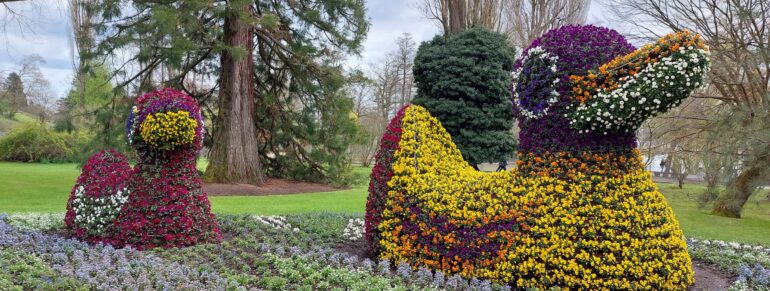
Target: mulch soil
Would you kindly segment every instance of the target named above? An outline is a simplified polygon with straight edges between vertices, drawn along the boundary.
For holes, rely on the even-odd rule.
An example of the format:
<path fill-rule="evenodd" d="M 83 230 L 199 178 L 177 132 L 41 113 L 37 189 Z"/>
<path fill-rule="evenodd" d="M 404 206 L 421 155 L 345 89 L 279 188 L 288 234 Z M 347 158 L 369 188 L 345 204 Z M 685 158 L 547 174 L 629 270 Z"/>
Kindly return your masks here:
<path fill-rule="evenodd" d="M 343 189 L 333 187 L 326 184 L 304 182 L 281 179 L 270 178 L 263 185 L 258 186 L 247 184 L 214 184 L 204 183 L 203 190 L 210 196 L 253 196 L 276 195 L 297 194 L 301 193 L 337 191 Z"/>

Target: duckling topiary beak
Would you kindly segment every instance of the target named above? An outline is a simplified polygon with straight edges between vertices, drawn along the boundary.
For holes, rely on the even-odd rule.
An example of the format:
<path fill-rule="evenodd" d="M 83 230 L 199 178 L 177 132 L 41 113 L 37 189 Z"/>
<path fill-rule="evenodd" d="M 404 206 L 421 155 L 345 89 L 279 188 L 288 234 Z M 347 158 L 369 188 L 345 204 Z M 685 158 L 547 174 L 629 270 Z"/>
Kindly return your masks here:
<path fill-rule="evenodd" d="M 590 70 L 586 75 L 569 77 L 572 84 L 571 97 L 574 103 L 569 107 L 566 115 L 572 127 L 581 133 L 590 132 L 633 132 L 647 119 L 665 112 L 678 105 L 695 90 L 702 86 L 710 65 L 708 49 L 700 35 L 685 30 L 667 35 L 627 55 L 618 57 L 594 70 Z"/>

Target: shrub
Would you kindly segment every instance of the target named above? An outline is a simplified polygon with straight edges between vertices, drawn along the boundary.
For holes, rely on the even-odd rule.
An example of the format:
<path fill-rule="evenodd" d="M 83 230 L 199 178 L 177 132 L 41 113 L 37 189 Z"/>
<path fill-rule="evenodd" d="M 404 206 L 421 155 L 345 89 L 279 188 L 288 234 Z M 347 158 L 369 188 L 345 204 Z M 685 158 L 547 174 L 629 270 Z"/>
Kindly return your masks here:
<path fill-rule="evenodd" d="M 497 162 L 511 158 L 515 154 L 516 140 L 510 131 L 513 125 L 513 119 L 508 90 L 510 85 L 511 75 L 510 71 L 514 60 L 514 49 L 509 46 L 504 35 L 480 28 L 472 28 L 452 37 L 437 36 L 431 41 L 421 44 L 416 54 L 414 62 L 414 76 L 417 87 L 417 94 L 412 103 L 425 107 L 442 122 L 466 160 L 473 165 L 485 162 Z"/>
<path fill-rule="evenodd" d="M 68 161 L 78 163 L 82 165 L 92 156 L 100 151 L 90 146 L 97 137 L 97 135 L 87 130 L 80 129 L 75 131 L 65 132 L 57 131 L 63 137 L 64 141 L 68 148 L 72 149 L 70 156 L 68 157 Z"/>
<path fill-rule="evenodd" d="M 64 162 L 69 161 L 73 151 L 68 146 L 65 138 L 65 134 L 58 133 L 48 128 L 44 124 L 36 123 L 24 123 L 15 127 L 5 136 L 0 139 L 0 160 L 22 162 Z"/>

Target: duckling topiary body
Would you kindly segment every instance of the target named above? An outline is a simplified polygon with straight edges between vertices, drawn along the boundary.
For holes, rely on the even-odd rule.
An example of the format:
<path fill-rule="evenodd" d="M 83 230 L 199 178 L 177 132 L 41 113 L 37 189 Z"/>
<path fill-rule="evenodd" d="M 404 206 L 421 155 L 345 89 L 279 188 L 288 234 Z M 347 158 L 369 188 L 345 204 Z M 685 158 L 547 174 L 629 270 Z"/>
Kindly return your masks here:
<path fill-rule="evenodd" d="M 672 34 L 636 51 L 616 31 L 592 26 L 567 26 L 548 32 L 526 49 L 514 68 L 513 105 L 521 128 L 518 167 L 513 172 L 479 173 L 467 164 L 440 123 L 423 107 L 407 106 L 391 123 L 378 153 L 367 206 L 367 238 L 373 251 L 381 258 L 467 277 L 482 278 L 519 288 L 620 289 L 685 289 L 694 282 L 691 264 L 682 232 L 671 209 L 645 169 L 636 148 L 634 132 L 642 121 L 675 106 L 701 85 L 709 63 L 707 50 L 699 36 L 685 32 Z"/>

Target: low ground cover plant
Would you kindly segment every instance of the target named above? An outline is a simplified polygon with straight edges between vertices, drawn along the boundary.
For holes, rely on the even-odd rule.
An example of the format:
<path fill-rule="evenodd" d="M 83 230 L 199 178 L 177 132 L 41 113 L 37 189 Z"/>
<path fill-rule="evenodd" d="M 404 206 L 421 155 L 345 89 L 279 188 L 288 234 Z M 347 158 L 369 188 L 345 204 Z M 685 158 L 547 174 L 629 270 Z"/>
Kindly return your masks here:
<path fill-rule="evenodd" d="M 165 289 L 246 290 L 254 288 L 269 290 L 417 290 L 511 290 L 506 286 L 497 285 L 485 280 L 468 279 L 422 268 L 414 269 L 404 263 L 396 264 L 389 260 L 376 260 L 363 252 L 353 253 L 342 246 L 352 242 L 365 247 L 365 238 L 351 240 L 345 233 L 363 233 L 362 216 L 324 213 L 277 216 L 233 215 L 219 215 L 219 222 L 226 239 L 220 244 L 203 244 L 186 248 L 140 251 L 130 248 L 117 249 L 99 244 L 88 244 L 61 236 L 62 225 L 53 227 L 41 222 L 53 217 L 63 218 L 63 214 L 27 214 L 0 215 L 0 290 L 81 290 L 135 288 L 140 285 L 147 289 Z M 734 290 L 761 290 L 770 288 L 761 270 L 770 270 L 770 247 L 711 240 L 687 239 L 692 258 L 715 265 L 736 278 L 731 287 Z M 279 220 L 293 227 L 289 228 L 270 222 Z"/>

